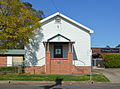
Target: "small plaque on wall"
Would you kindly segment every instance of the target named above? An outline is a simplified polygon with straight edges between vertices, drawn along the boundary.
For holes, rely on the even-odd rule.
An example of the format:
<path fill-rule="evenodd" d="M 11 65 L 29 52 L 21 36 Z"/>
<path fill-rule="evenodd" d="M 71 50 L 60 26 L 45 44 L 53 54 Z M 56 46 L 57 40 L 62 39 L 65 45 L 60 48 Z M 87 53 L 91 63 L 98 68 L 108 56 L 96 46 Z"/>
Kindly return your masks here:
<path fill-rule="evenodd" d="M 60 60 L 59 62 L 58 60 L 57 64 L 61 64 Z"/>

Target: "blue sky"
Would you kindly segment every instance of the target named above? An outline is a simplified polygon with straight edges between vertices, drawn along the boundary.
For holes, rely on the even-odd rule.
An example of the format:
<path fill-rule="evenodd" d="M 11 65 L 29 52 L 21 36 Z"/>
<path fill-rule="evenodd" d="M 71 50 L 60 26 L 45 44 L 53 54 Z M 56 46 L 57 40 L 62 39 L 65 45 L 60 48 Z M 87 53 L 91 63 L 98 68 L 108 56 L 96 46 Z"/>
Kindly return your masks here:
<path fill-rule="evenodd" d="M 94 30 L 94 34 L 92 34 L 92 47 L 106 47 L 106 45 L 109 45 L 110 47 L 114 47 L 118 44 L 120 44 L 120 0 L 22 0 L 22 1 L 29 2 L 34 6 L 32 7 L 38 10 L 42 10 L 44 13 L 46 17 L 53 14 L 57 12 L 57 11 L 54 6 L 52 2 L 53 1 L 55 1 L 54 2 L 60 13 L 61 13 L 82 24 Z"/>

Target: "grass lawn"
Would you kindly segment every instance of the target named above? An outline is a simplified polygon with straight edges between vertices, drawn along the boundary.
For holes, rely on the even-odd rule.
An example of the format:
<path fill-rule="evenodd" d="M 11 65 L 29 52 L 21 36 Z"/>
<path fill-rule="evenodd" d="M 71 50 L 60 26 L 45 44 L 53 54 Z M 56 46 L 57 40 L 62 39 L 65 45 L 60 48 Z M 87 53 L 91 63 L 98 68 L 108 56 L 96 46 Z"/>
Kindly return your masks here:
<path fill-rule="evenodd" d="M 90 80 L 90 76 L 88 75 L 33 75 L 19 74 L 21 75 L 17 74 L 8 74 L 4 75 L 0 75 L 0 80 L 8 80 L 23 81 L 55 81 L 58 77 L 58 79 L 62 79 L 64 81 L 89 81 Z M 109 82 L 109 81 L 105 76 L 98 74 L 93 74 L 92 77 L 92 81 L 103 82 Z"/>

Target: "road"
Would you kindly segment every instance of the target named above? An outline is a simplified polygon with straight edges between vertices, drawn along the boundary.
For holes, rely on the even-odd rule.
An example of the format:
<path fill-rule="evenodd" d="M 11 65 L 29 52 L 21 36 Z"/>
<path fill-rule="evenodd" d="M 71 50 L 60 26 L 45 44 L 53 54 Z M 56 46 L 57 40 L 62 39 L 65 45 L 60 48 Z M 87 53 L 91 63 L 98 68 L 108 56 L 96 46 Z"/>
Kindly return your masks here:
<path fill-rule="evenodd" d="M 17 85 L 9 84 L 0 84 L 0 89 L 120 89 L 120 84 L 110 84 L 106 83 L 108 84 L 86 84 L 72 85 L 32 85 L 28 84 L 30 85 L 25 85 L 23 84 L 24 85 L 20 84 L 15 84 Z"/>

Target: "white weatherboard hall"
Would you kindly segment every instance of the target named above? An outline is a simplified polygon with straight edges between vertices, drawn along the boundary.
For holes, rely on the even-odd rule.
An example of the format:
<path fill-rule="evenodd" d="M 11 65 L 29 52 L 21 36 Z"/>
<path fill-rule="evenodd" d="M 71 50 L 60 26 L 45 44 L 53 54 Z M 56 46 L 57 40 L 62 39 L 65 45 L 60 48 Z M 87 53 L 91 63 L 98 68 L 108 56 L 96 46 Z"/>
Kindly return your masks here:
<path fill-rule="evenodd" d="M 36 34 L 35 38 L 31 39 L 31 45 L 30 43 L 28 47 L 26 47 L 25 64 L 25 72 L 31 74 L 81 74 L 88 73 L 90 72 L 91 62 L 91 33 L 93 33 L 93 31 L 92 30 L 73 20 L 69 18 L 58 12 L 40 21 L 41 25 L 41 29 L 38 29 L 36 30 Z"/>

